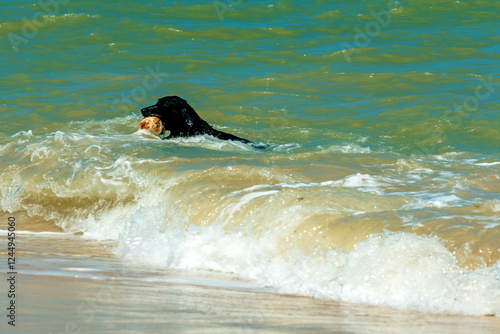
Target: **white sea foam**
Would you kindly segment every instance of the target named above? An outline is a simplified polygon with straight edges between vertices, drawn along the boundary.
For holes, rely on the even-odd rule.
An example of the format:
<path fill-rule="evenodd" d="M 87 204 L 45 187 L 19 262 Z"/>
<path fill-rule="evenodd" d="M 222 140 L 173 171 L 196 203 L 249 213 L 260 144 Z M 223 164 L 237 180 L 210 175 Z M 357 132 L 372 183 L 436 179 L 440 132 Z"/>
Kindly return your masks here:
<path fill-rule="evenodd" d="M 453 194 L 432 193 L 426 192 L 422 192 L 413 194 L 413 197 L 417 200 L 402 207 L 406 209 L 410 209 L 433 208 L 431 207 L 439 208 L 456 206 L 458 203 L 462 203 L 463 201 L 461 198 Z"/>
<path fill-rule="evenodd" d="M 382 188 L 392 183 L 389 179 L 378 176 L 374 176 L 366 174 L 357 173 L 357 174 L 348 176 L 343 179 L 336 182 L 337 185 L 348 188 L 357 188 L 362 191 L 378 194 L 382 194 Z"/>
<path fill-rule="evenodd" d="M 126 210 L 112 210 L 100 219 L 86 222 L 87 228 L 93 236 L 106 236 L 118 241 L 116 253 L 130 263 L 159 269 L 170 268 L 185 270 L 204 270 L 234 273 L 242 278 L 254 280 L 257 285 L 270 287 L 279 292 L 407 309 L 413 309 L 426 312 L 477 315 L 493 314 L 500 315 L 500 263 L 471 270 L 467 270 L 457 266 L 455 257 L 438 238 L 401 232 L 370 235 L 367 239 L 356 244 L 354 250 L 348 252 L 338 249 L 323 249 L 318 245 L 311 253 L 305 253 L 292 243 L 283 243 L 281 235 L 305 218 L 300 216 L 302 208 L 298 205 L 276 212 L 269 212 L 266 216 L 268 220 L 260 222 L 256 231 L 266 230 L 264 233 L 254 233 L 249 222 L 231 228 L 226 225 L 233 215 L 253 201 L 280 195 L 280 191 L 295 191 L 293 187 L 289 188 L 283 185 L 272 188 L 261 185 L 234 192 L 225 199 L 224 209 L 219 212 L 215 223 L 204 226 L 178 224 L 180 217 L 168 214 L 166 206 L 153 194 Z M 338 186 L 329 181 L 327 186 Z M 161 221 L 157 217 L 168 217 Z"/>
<path fill-rule="evenodd" d="M 16 133 L 11 136 L 13 137 L 22 137 L 29 138 L 33 137 L 33 135 L 32 130 L 29 130 L 25 131 L 21 131 Z"/>
<path fill-rule="evenodd" d="M 356 154 L 365 153 L 370 153 L 371 151 L 370 147 L 363 147 L 359 145 L 355 144 L 347 144 L 345 145 L 333 145 L 326 149 L 326 151 L 336 152 L 349 153 L 358 153 Z"/>
<path fill-rule="evenodd" d="M 355 174 L 349 175 L 339 180 L 332 180 L 320 182 L 311 182 L 307 183 L 303 182 L 291 183 L 281 183 L 273 185 L 266 184 L 262 185 L 255 185 L 242 190 L 241 192 L 255 191 L 256 190 L 270 188 L 300 188 L 323 187 L 334 187 L 355 188 L 361 191 L 378 194 L 382 194 L 382 189 L 398 181 L 384 177 L 365 174 L 357 173 Z"/>
<path fill-rule="evenodd" d="M 132 134 L 132 135 L 146 138 L 152 140 L 159 141 L 163 140 L 160 137 L 152 133 L 145 129 L 140 129 L 138 130 Z"/>
<path fill-rule="evenodd" d="M 285 253 L 280 252 L 272 233 L 258 239 L 240 230 L 226 231 L 218 224 L 207 226 L 191 226 L 187 229 L 171 229 L 157 234 L 147 223 L 148 217 L 144 217 L 142 211 L 140 220 L 133 221 L 120 235 L 117 253 L 133 263 L 146 264 L 153 267 L 199 270 L 212 270 L 235 273 L 242 277 L 252 279 L 264 285 L 273 287 L 281 292 L 370 304 L 412 309 L 428 312 L 438 312 L 481 315 L 488 314 L 500 314 L 500 264 L 468 271 L 457 266 L 453 254 L 448 251 L 438 239 L 406 233 L 373 235 L 358 244 L 352 252 L 346 252 L 336 249 L 306 254 L 297 249 L 290 249 Z M 148 210 L 152 216 L 158 214 Z"/>
<path fill-rule="evenodd" d="M 500 161 L 496 161 L 496 162 L 481 163 L 477 163 L 476 165 L 481 166 L 491 166 L 500 165 Z"/>

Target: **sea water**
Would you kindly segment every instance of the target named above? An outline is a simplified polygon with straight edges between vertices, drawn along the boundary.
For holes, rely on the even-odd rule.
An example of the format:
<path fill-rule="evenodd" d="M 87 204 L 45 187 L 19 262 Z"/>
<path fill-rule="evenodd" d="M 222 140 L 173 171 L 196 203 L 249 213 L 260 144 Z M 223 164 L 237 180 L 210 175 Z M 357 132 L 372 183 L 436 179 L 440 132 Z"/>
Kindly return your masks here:
<path fill-rule="evenodd" d="M 112 252 L 123 265 L 143 265 L 159 275 L 167 269 L 227 273 L 283 293 L 433 312 L 482 315 L 500 315 L 500 155 L 499 4 L 495 1 L 410 0 L 406 1 L 143 1 L 102 2 L 58 0 L 3 2 L 0 17 L 0 46 L 2 57 L 0 112 L 0 203 L 3 214 L 45 220 L 85 239 L 111 242 Z M 207 136 L 162 140 L 137 130 L 141 109 L 170 94 L 185 98 L 205 120 L 217 129 L 266 144 L 266 150 Z"/>

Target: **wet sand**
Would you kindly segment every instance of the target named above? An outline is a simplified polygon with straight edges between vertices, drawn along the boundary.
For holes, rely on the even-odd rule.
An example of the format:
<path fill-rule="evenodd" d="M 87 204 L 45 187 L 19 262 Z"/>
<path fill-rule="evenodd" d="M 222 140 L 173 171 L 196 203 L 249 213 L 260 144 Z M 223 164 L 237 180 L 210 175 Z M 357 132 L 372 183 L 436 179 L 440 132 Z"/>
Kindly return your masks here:
<path fill-rule="evenodd" d="M 41 233 L 48 228 L 40 222 L 34 225 L 18 218 L 17 253 L 18 259 L 16 283 L 16 328 L 7 325 L 7 280 L 2 278 L 0 286 L 2 310 L 0 333 L 399 333 L 500 333 L 500 319 L 496 317 L 475 317 L 456 315 L 440 315 L 316 299 L 278 294 L 254 287 L 250 282 L 239 281 L 237 278 L 222 274 L 167 270 L 163 271 L 127 266 L 109 251 L 113 246 L 111 242 L 90 240 L 78 235 L 61 233 L 56 229 Z M 2 250 L 0 259 L 6 277 L 7 253 Z M 4 233 L 2 239 L 7 240 Z"/>
<path fill-rule="evenodd" d="M 2 333 L 284 333 L 479 333 L 500 333 L 500 319 L 492 317 L 479 317 L 432 315 L 415 312 L 398 311 L 386 308 L 319 300 L 311 298 L 221 289 L 212 287 L 118 279 L 104 280 L 64 277 L 21 275 L 19 279 L 19 311 L 16 329 L 6 328 L 5 320 L 2 326 Z"/>

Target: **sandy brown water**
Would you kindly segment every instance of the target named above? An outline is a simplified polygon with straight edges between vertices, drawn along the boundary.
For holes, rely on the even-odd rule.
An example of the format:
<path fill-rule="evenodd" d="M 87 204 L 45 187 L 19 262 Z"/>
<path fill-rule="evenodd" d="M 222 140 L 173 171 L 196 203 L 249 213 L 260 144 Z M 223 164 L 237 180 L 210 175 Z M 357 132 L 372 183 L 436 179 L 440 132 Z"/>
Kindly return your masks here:
<path fill-rule="evenodd" d="M 490 330 L 497 320 L 483 317 L 488 314 L 500 315 L 500 119 L 499 36 L 500 2 L 492 0 L 374 1 L 227 1 L 84 1 L 47 0 L 36 2 L 0 1 L 0 52 L 3 66 L 0 82 L 0 239 L 5 236 L 5 216 L 16 217 L 20 303 L 18 320 L 27 332 L 45 331 L 49 323 L 55 332 L 125 331 L 129 324 L 132 331 L 246 331 L 437 332 Z M 183 97 L 213 128 L 264 144 L 265 150 L 203 136 L 163 140 L 136 132 L 142 109 L 168 94 Z M 109 281 L 116 286 L 116 296 L 107 298 L 91 322 L 74 310 L 86 298 L 95 299 Z M 262 313 L 261 326 L 245 326 L 239 315 Z M 224 296 L 232 294 L 246 303 L 235 305 Z M 2 240 L 0 254 L 9 255 Z"/>
<path fill-rule="evenodd" d="M 210 272 L 167 270 L 161 273 L 138 267 L 125 267 L 109 250 L 112 246 L 111 242 L 90 240 L 78 235 L 62 233 L 54 227 L 52 233 L 19 233 L 18 238 L 17 312 L 16 327 L 8 326 L 4 318 L 0 326 L 2 333 L 424 333 L 498 333 L 500 329 L 500 319 L 493 317 L 456 316 L 425 313 L 326 300 L 316 298 L 285 295 L 254 286 L 233 276 Z M 24 230 L 47 230 L 51 223 L 36 222 L 24 224 Z M 6 282 L 2 279 L 1 291 L 7 291 Z M 2 252 L 1 262 L 6 264 L 6 255 Z"/>

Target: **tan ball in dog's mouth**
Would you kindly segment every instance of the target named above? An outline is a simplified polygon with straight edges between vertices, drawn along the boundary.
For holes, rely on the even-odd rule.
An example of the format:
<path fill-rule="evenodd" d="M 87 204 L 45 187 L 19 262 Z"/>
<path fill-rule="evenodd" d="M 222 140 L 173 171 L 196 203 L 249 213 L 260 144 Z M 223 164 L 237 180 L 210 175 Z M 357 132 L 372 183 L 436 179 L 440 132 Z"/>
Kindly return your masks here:
<path fill-rule="evenodd" d="M 164 130 L 164 126 L 161 120 L 157 117 L 145 117 L 139 124 L 138 128 L 144 130 L 146 130 L 152 134 L 159 136 Z"/>

